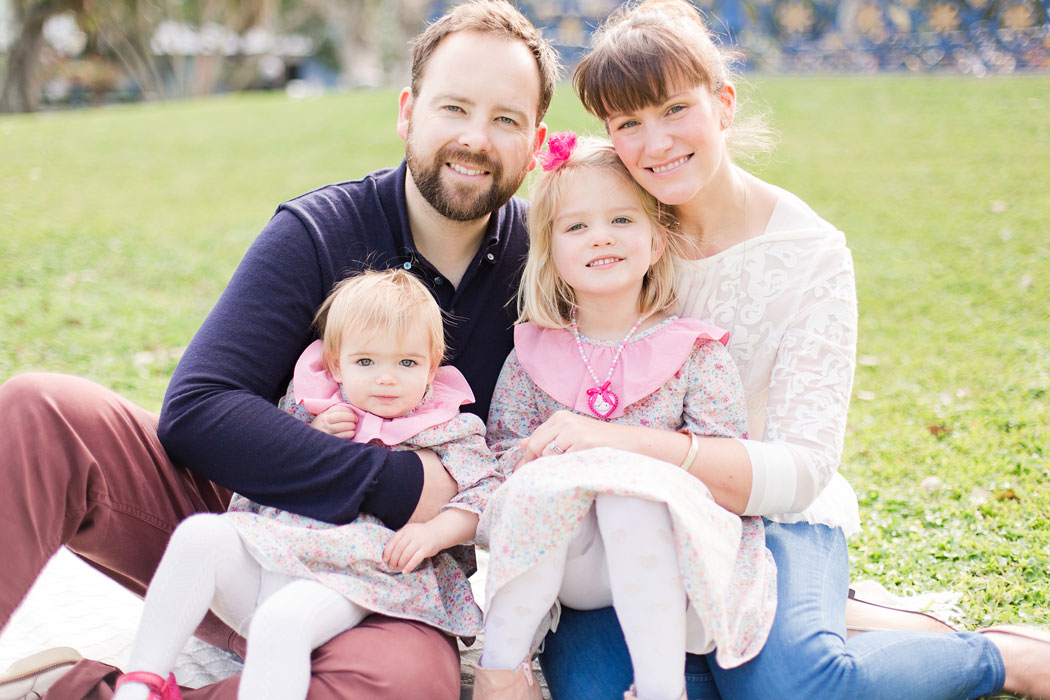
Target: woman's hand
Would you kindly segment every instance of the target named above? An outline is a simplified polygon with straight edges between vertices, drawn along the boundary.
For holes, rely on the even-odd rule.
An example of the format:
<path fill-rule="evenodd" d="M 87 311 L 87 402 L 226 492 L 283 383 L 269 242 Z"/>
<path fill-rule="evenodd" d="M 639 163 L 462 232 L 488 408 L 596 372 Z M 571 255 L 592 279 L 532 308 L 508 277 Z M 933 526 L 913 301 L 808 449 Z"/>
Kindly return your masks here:
<path fill-rule="evenodd" d="M 337 404 L 317 415 L 310 424 L 314 428 L 337 437 L 352 439 L 356 433 L 357 421 L 357 416 L 347 405 Z"/>
<path fill-rule="evenodd" d="M 547 456 L 604 446 L 624 448 L 623 439 L 628 433 L 627 427 L 608 423 L 577 414 L 566 410 L 559 410 L 535 430 L 531 436 L 521 440 L 520 446 L 524 452 L 515 469 L 540 456 Z"/>
<path fill-rule="evenodd" d="M 557 412 L 535 430 L 530 437 L 522 439 L 519 444 L 523 452 L 521 460 L 515 465 L 516 469 L 536 458 L 604 446 L 641 454 L 679 466 L 690 450 L 691 442 L 686 435 L 668 430 L 609 423 L 564 410 Z M 741 442 L 735 439 L 699 436 L 701 443 L 699 452 L 686 470 L 705 484 L 718 504 L 736 514 L 742 514 L 747 505 L 752 485 L 752 469 L 747 450 Z"/>

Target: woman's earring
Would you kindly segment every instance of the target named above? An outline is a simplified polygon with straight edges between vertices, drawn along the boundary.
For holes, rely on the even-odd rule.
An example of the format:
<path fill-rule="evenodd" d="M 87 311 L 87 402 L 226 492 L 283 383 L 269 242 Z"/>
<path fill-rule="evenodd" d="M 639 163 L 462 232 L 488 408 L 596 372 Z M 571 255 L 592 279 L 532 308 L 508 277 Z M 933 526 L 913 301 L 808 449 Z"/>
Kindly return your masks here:
<path fill-rule="evenodd" d="M 723 117 L 721 120 L 721 126 L 723 129 L 728 128 L 729 124 L 729 120 L 728 119 Z"/>

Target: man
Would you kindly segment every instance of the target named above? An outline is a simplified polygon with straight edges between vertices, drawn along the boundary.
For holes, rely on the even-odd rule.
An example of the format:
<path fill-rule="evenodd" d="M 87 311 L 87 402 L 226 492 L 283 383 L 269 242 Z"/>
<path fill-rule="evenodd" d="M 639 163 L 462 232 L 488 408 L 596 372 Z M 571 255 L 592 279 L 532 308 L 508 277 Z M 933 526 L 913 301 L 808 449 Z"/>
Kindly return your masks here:
<path fill-rule="evenodd" d="M 534 27 L 504 0 L 461 4 L 424 31 L 413 44 L 412 84 L 400 94 L 397 130 L 406 143 L 406 160 L 399 168 L 319 189 L 283 204 L 249 250 L 220 299 L 184 353 L 169 386 L 160 419 L 85 379 L 52 375 L 22 375 L 0 386 L 0 410 L 10 421 L 0 436 L 0 502 L 8 550 L 0 580 L 0 619 L 6 621 L 52 553 L 63 544 L 136 593 L 142 594 L 176 523 L 195 512 L 224 510 L 232 490 L 263 503 L 338 524 L 367 511 L 393 528 L 432 517 L 455 492 L 455 484 L 432 452 L 395 452 L 332 438 L 285 415 L 274 405 L 286 388 L 295 360 L 313 337 L 312 315 L 335 282 L 362 267 L 404 266 L 425 281 L 448 316 L 449 362 L 463 371 L 479 400 L 467 408 L 485 417 L 498 372 L 512 344 L 513 297 L 526 247 L 522 202 L 511 197 L 534 162 L 547 131 L 541 121 L 552 96 L 557 70 L 555 55 Z M 424 624 L 375 616 L 315 650 L 309 698 L 459 698 L 458 653 L 453 639 Z M 64 674 L 37 675 L 31 668 L 19 685 L 40 684 L 11 697 L 31 697 L 53 682 L 46 698 L 107 698 L 118 671 L 99 662 L 83 661 Z M 198 630 L 198 636 L 244 653 L 243 640 L 211 617 Z M 187 700 L 235 698 L 236 678 L 185 693 Z"/>

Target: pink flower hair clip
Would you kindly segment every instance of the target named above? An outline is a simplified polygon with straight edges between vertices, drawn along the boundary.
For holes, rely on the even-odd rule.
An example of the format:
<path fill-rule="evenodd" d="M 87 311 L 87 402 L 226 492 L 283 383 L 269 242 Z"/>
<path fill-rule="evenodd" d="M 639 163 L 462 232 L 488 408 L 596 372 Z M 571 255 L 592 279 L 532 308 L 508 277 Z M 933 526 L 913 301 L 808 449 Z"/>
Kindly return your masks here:
<path fill-rule="evenodd" d="M 577 138 L 575 133 L 571 131 L 552 133 L 547 139 L 547 151 L 540 154 L 539 158 L 542 169 L 546 172 L 559 168 L 570 158 L 577 144 Z"/>

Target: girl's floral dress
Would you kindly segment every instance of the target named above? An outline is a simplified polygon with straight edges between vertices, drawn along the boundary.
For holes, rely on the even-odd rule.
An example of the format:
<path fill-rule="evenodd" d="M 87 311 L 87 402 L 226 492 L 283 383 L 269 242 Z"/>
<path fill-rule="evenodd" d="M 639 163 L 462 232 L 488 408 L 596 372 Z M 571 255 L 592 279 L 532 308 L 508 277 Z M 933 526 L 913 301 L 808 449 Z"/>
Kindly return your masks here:
<path fill-rule="evenodd" d="M 673 464 L 612 448 L 599 448 L 539 458 L 515 471 L 491 497 L 480 524 L 477 538 L 491 547 L 486 592 L 488 602 L 507 583 L 522 574 L 553 547 L 567 539 L 601 492 L 666 502 L 674 528 L 665 534 L 676 544 L 679 568 L 688 597 L 687 650 L 696 654 L 715 650 L 718 663 L 725 668 L 736 666 L 757 655 L 766 639 L 775 611 L 776 575 L 773 559 L 765 546 L 761 519 L 737 516 L 716 504 L 704 484 Z M 745 402 L 738 373 L 723 344 L 729 339 L 723 331 L 695 320 L 671 317 L 626 344 L 610 384 L 620 401 L 608 421 L 668 430 L 686 430 L 702 436 L 746 437 Z M 518 443 L 558 410 L 571 410 L 593 418 L 586 391 L 594 385 L 571 333 L 523 324 L 516 328 L 514 349 L 506 361 L 495 390 L 489 421 L 489 443 L 507 474 L 519 458 Z M 603 381 L 619 344 L 584 340 L 583 348 L 597 376 Z M 538 642 L 557 621 L 557 605 L 535 638 Z"/>
<path fill-rule="evenodd" d="M 236 494 L 224 516 L 235 526 L 249 550 L 265 569 L 319 581 L 364 608 L 389 616 L 420 621 L 459 637 L 474 637 L 482 630 L 482 615 L 466 578 L 476 569 L 472 546 L 461 546 L 446 550 L 421 563 L 415 570 L 405 575 L 383 563 L 382 552 L 394 532 L 374 516 L 363 513 L 346 525 L 335 525 L 256 503 Z M 389 448 L 395 450 L 432 449 L 458 483 L 459 492 L 448 506 L 481 514 L 489 496 L 502 481 L 493 456 L 485 443 L 485 428 L 479 417 L 458 411 L 461 404 L 474 401 L 463 375 L 451 367 L 439 368 L 430 394 L 409 416 L 388 420 L 359 412 L 357 441 L 381 444 L 397 439 Z M 301 420 L 311 421 L 318 408 L 339 402 L 341 393 L 329 376 L 329 387 L 319 393 L 320 349 L 316 344 L 306 350 L 296 367 L 294 378 L 279 406 Z M 309 388 L 310 399 L 296 396 L 296 383 Z"/>

